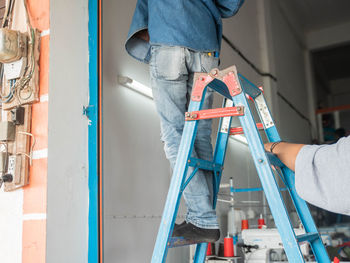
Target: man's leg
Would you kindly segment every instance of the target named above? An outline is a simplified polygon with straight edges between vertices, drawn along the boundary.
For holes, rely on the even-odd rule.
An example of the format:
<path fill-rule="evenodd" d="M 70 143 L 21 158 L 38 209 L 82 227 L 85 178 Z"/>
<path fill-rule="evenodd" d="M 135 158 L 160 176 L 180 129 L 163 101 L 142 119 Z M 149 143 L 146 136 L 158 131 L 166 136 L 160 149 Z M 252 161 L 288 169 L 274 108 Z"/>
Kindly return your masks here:
<path fill-rule="evenodd" d="M 192 87 L 194 82 L 194 73 L 199 72 L 209 72 L 213 68 L 218 67 L 218 58 L 211 57 L 206 53 L 186 50 L 187 56 L 191 58 L 187 60 L 189 74 L 188 85 L 188 98 L 191 98 Z M 212 162 L 213 156 L 213 149 L 211 141 L 212 119 L 207 120 L 200 120 L 198 124 L 197 134 L 194 146 L 194 151 L 195 157 Z M 213 172 L 207 171 L 199 170 L 198 174 L 200 174 L 203 184 L 206 183 L 206 189 L 208 189 L 208 198 L 198 201 L 199 206 L 203 205 L 202 201 L 209 202 L 206 206 L 213 205 L 212 189 L 213 183 Z M 199 217 L 200 219 L 197 225 L 212 225 L 212 228 L 218 228 L 218 224 L 215 225 L 211 219 L 215 217 L 211 213 L 216 213 L 213 209 L 210 213 L 203 214 Z M 202 107 L 202 109 L 211 109 L 213 102 L 213 92 L 211 89 L 207 89 Z M 189 189 L 189 193 L 184 197 L 195 194 L 195 189 Z M 195 197 L 191 196 L 191 200 L 195 200 Z M 207 180 L 203 181 L 203 176 Z M 190 218 L 191 214 L 188 215 Z"/>
<path fill-rule="evenodd" d="M 180 142 L 185 121 L 184 116 L 187 107 L 188 79 L 188 73 L 186 61 L 188 58 L 188 53 L 186 53 L 184 48 L 175 47 L 156 46 L 152 48 L 152 55 L 150 65 L 152 87 L 154 99 L 161 121 L 162 140 L 164 141 L 164 147 L 166 156 L 170 162 L 172 167 L 174 167 Z M 217 229 L 218 225 L 217 221 L 216 214 L 212 207 L 211 195 L 208 186 L 204 173 L 200 170 L 193 178 L 184 191 L 184 196 L 188 210 L 186 221 L 200 228 Z"/>

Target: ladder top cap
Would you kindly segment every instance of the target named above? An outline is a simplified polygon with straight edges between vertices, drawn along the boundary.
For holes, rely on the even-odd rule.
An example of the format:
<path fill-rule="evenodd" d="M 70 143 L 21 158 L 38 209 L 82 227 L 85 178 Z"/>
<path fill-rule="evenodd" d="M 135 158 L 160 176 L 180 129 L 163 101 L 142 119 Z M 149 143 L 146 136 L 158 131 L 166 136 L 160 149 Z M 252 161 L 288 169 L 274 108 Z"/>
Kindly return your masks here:
<path fill-rule="evenodd" d="M 209 83 L 212 79 L 216 79 L 223 80 L 224 76 L 225 76 L 231 73 L 237 75 L 237 71 L 236 66 L 233 65 L 225 69 L 220 71 L 218 68 L 214 68 L 208 73 L 195 73 L 195 79 L 203 78 L 206 79 L 209 77 L 213 78 L 209 81 Z"/>

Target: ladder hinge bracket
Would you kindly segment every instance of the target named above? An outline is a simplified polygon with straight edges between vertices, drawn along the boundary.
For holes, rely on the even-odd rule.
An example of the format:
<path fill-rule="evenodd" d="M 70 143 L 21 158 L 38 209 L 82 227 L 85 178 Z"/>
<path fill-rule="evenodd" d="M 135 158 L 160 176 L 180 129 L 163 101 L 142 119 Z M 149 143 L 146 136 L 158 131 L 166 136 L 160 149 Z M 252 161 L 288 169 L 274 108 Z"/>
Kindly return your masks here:
<path fill-rule="evenodd" d="M 241 87 L 235 73 L 233 71 L 229 71 L 228 74 L 223 77 L 223 81 L 226 85 L 229 91 L 231 96 L 233 97 L 241 93 L 242 91 Z"/>

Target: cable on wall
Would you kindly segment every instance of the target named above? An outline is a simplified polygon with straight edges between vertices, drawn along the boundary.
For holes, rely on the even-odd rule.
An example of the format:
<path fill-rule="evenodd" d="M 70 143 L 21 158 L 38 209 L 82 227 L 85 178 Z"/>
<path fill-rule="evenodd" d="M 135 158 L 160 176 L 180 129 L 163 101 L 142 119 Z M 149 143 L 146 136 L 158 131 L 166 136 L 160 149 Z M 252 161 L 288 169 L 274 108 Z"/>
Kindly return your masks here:
<path fill-rule="evenodd" d="M 303 119 L 308 122 L 309 125 L 312 126 L 310 119 L 308 118 L 302 113 L 289 101 L 279 92 L 277 90 L 277 95 L 291 108 Z"/>
<path fill-rule="evenodd" d="M 230 40 L 224 35 L 222 37 L 225 42 L 244 60 L 255 72 L 261 76 L 266 77 L 268 77 L 277 82 L 277 78 L 273 75 L 270 73 L 261 71 L 258 67 L 245 56 Z"/>

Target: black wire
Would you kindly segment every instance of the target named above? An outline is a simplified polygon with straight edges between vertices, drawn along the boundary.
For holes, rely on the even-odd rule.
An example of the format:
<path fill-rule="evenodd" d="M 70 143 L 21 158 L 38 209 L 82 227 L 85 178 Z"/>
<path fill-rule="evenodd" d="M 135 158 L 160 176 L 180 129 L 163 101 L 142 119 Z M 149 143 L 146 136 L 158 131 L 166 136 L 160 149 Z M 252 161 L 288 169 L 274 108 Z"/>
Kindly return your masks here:
<path fill-rule="evenodd" d="M 222 37 L 225 42 L 243 59 L 248 65 L 252 67 L 254 71 L 260 75 L 265 77 L 269 77 L 273 80 L 277 82 L 277 78 L 273 75 L 270 73 L 262 72 L 259 68 L 254 65 L 254 63 L 249 60 L 234 44 L 224 35 Z"/>
<path fill-rule="evenodd" d="M 12 12 L 14 4 L 14 0 L 10 0 L 8 4 L 9 7 L 7 11 L 8 11 L 6 15 L 6 19 L 7 20 L 3 21 L 3 25 L 1 26 L 5 27 L 8 27 L 9 25 L 8 23 L 10 18 L 9 17 L 11 13 L 12 15 Z"/>
<path fill-rule="evenodd" d="M 279 92 L 277 90 L 277 95 L 289 106 L 303 119 L 311 126 L 312 126 L 311 121 L 302 113 L 290 102 Z"/>

